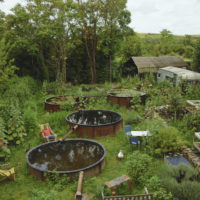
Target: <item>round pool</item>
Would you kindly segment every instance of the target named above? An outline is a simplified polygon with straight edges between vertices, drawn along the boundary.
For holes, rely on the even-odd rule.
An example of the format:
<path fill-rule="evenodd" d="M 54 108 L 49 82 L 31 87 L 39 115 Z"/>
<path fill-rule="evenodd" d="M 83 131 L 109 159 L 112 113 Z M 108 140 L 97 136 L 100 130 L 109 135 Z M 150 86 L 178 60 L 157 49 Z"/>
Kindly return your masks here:
<path fill-rule="evenodd" d="M 55 141 L 47 143 L 42 144 L 28 151 L 26 155 L 26 160 L 29 170 L 32 175 L 38 179 L 45 180 L 45 174 L 43 173 L 52 174 L 58 173 L 61 175 L 66 174 L 71 178 L 78 174 L 80 171 L 84 171 L 84 176 L 86 177 L 95 175 L 101 172 L 104 167 L 105 163 L 106 150 L 105 150 L 104 146 L 99 143 L 95 141 L 83 139 L 68 139 L 70 140 L 65 140 L 61 142 Z"/>
<path fill-rule="evenodd" d="M 50 97 L 46 99 L 45 100 L 45 110 L 49 112 L 55 112 L 60 111 L 61 107 L 61 104 L 67 100 L 68 96 L 67 95 L 64 95 L 60 96 L 56 96 Z"/>
<path fill-rule="evenodd" d="M 107 100 L 112 102 L 113 103 L 118 104 L 120 106 L 127 107 L 125 108 L 130 108 L 131 106 L 131 101 L 134 97 L 139 96 L 140 98 L 140 103 L 143 105 L 145 105 L 146 99 L 146 94 L 145 92 L 141 92 L 134 90 L 126 89 L 122 89 L 124 90 L 116 89 L 118 90 L 113 90 L 107 94 Z"/>
<path fill-rule="evenodd" d="M 88 137 L 92 138 L 99 137 L 112 136 L 114 135 L 122 129 L 123 123 L 122 117 L 119 113 L 107 110 L 83 110 L 75 112 L 74 112 L 66 116 L 66 120 L 72 129 L 75 125 L 78 125 L 78 127 L 75 131 L 79 138 L 80 137 Z"/>

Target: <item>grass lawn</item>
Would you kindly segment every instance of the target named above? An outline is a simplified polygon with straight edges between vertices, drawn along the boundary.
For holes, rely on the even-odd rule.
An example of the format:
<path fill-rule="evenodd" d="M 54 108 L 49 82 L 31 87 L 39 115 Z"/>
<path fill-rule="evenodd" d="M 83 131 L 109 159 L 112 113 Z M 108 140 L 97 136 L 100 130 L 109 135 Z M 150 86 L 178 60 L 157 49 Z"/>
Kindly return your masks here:
<path fill-rule="evenodd" d="M 62 182 L 54 185 L 53 183 L 37 180 L 28 172 L 25 157 L 27 148 L 32 148 L 44 142 L 43 141 L 39 128 L 39 124 L 45 123 L 49 123 L 53 131 L 57 134 L 58 138 L 61 137 L 70 129 L 65 120 L 66 115 L 74 111 L 74 110 L 61 111 L 56 113 L 49 113 L 44 110 L 44 99 L 50 96 L 61 94 L 45 94 L 45 96 L 38 93 L 31 101 L 37 105 L 37 116 L 38 126 L 36 130 L 32 135 L 28 134 L 23 145 L 10 146 L 12 153 L 5 163 L 9 163 L 11 167 L 15 166 L 16 176 L 16 181 L 14 182 L 7 180 L 0 182 L 0 199 L 5 200 L 13 200 L 54 199 L 54 197 L 58 199 L 65 199 L 69 200 L 74 199 L 74 195 L 76 191 L 77 181 L 67 184 Z M 105 182 L 121 176 L 123 174 L 127 174 L 126 164 L 128 155 L 137 150 L 137 147 L 132 148 L 127 137 L 124 133 L 124 129 L 114 136 L 110 137 L 94 139 L 96 141 L 102 144 L 106 149 L 106 164 L 104 170 L 96 176 L 84 179 L 83 188 L 83 193 L 92 194 L 94 199 L 100 199 L 99 195 L 103 188 Z M 167 94 L 161 89 L 148 89 L 149 82 L 143 82 L 143 86 L 147 93 L 154 96 L 148 99 L 146 106 L 136 106 L 131 110 L 111 104 L 105 97 L 101 97 L 94 99 L 87 105 L 87 109 L 102 109 L 115 111 L 119 113 L 123 116 L 124 125 L 128 123 L 131 124 L 134 130 L 146 130 L 147 128 L 151 131 L 155 130 L 160 122 L 155 120 L 146 120 L 144 116 L 145 111 L 145 107 L 148 108 L 153 102 L 158 105 L 161 104 L 165 97 L 159 98 L 158 92 L 163 92 L 163 95 Z M 186 132 L 188 134 L 182 134 L 182 138 L 188 138 L 190 144 L 192 142 L 190 134 L 183 123 L 180 120 L 176 122 L 169 121 L 170 124 Z M 82 92 L 80 87 L 75 86 L 68 90 L 68 94 L 88 95 L 98 95 L 97 91 Z M 134 87 L 140 79 L 132 79 L 122 82 L 121 84 L 125 88 L 134 88 Z M 106 84 L 100 86 L 102 90 L 100 94 L 106 94 L 113 87 L 119 86 L 119 83 L 112 85 Z M 140 194 L 144 193 L 144 188 L 135 184 L 133 179 L 133 194 Z M 163 159 L 157 159 L 153 158 L 154 171 L 151 174 L 155 173 L 157 168 L 163 163 Z M 118 160 L 117 157 L 119 150 L 123 150 L 125 157 L 123 160 Z M 148 149 L 144 143 L 140 149 L 141 152 L 148 153 Z M 86 91 L 89 87 L 95 88 L 97 86 L 84 86 Z M 75 138 L 76 134 L 72 134 L 68 138 Z"/>

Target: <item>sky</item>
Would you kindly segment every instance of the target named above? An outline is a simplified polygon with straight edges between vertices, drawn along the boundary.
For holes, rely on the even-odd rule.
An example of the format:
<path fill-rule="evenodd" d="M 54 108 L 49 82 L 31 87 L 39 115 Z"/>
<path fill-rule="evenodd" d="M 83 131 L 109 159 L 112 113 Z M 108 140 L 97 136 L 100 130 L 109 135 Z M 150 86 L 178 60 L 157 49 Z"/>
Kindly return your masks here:
<path fill-rule="evenodd" d="M 132 21 L 130 25 L 136 32 L 141 33 L 158 33 L 165 29 L 170 30 L 173 34 L 182 35 L 189 34 L 193 35 L 200 34 L 200 11 L 199 13 L 200 7 L 200 0 L 128 0 L 127 8 L 131 13 L 131 17 Z M 4 0 L 4 3 L 0 3 L 0 9 L 5 12 L 8 13 L 10 9 L 18 3 L 25 5 L 25 0 Z"/>

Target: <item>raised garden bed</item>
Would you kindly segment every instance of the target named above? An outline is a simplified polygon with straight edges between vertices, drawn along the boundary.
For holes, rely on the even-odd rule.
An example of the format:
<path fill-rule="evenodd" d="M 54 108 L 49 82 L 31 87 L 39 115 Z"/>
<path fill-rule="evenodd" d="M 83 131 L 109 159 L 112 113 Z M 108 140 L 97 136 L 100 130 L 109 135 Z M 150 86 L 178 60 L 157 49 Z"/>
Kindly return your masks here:
<path fill-rule="evenodd" d="M 77 96 L 67 95 L 64 95 L 60 96 L 54 96 L 46 99 L 45 102 L 45 110 L 49 112 L 56 112 L 61 110 L 61 106 L 63 105 L 67 102 L 72 105 L 74 105 L 76 103 L 76 99 L 78 98 Z"/>
<path fill-rule="evenodd" d="M 143 105 L 145 105 L 146 99 L 146 94 L 147 93 L 138 91 L 131 89 L 116 89 L 111 91 L 107 94 L 107 98 L 109 102 L 110 101 L 124 107 L 129 108 L 131 107 L 131 103 L 132 99 L 139 97 L 140 97 L 140 103 Z"/>

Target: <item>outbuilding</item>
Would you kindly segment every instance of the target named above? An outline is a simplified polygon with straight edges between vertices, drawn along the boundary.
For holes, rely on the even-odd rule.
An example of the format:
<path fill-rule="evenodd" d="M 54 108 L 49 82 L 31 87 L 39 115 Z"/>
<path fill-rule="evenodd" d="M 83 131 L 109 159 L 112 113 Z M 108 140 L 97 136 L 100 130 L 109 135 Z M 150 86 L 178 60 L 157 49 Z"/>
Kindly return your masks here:
<path fill-rule="evenodd" d="M 156 74 L 160 68 L 161 68 L 169 66 L 173 66 L 175 67 L 188 69 L 188 65 L 181 57 L 177 56 L 162 56 L 160 57 L 131 57 L 125 64 L 122 71 L 123 75 L 123 76 L 139 74 L 141 75 L 145 73 L 152 73 Z"/>
<path fill-rule="evenodd" d="M 158 71 L 157 76 L 157 81 L 159 82 L 168 80 L 168 81 L 172 82 L 174 86 L 177 86 L 182 80 L 185 83 L 189 83 L 196 84 L 194 83 L 200 82 L 200 73 L 196 72 L 181 68 L 173 67 L 174 66 L 170 66 L 162 68 L 161 67 Z"/>

